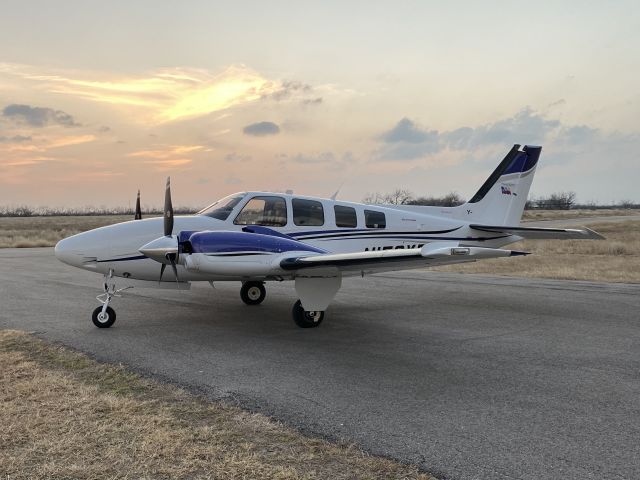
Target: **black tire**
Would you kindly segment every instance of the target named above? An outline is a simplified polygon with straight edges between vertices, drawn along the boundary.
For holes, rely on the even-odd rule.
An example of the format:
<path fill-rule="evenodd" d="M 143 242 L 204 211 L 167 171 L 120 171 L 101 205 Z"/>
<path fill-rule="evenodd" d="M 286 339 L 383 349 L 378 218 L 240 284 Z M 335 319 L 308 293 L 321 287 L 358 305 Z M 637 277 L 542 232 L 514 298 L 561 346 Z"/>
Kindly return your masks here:
<path fill-rule="evenodd" d="M 293 319 L 297 326 L 301 328 L 313 328 L 318 327 L 321 323 L 324 317 L 324 311 L 314 312 L 305 311 L 302 305 L 300 299 L 294 305 L 292 311 Z"/>
<path fill-rule="evenodd" d="M 264 300 L 266 296 L 266 290 L 263 283 L 264 282 L 252 281 L 243 283 L 240 293 L 241 298 L 244 303 L 248 305 L 257 305 L 261 304 Z"/>
<path fill-rule="evenodd" d="M 116 313 L 111 307 L 107 306 L 103 319 L 102 312 L 102 306 L 96 308 L 93 312 L 92 316 L 92 320 L 95 326 L 99 328 L 109 328 L 115 323 L 116 319 Z"/>

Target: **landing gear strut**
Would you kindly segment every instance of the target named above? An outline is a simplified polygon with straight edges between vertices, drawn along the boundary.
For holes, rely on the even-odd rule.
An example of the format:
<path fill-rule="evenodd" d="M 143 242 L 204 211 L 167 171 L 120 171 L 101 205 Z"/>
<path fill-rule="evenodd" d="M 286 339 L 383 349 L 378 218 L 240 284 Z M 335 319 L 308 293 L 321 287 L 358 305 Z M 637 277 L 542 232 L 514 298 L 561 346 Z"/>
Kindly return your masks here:
<path fill-rule="evenodd" d="M 263 282 L 253 281 L 244 282 L 241 288 L 240 295 L 243 302 L 248 305 L 257 305 L 263 302 L 266 296 L 266 290 Z"/>
<path fill-rule="evenodd" d="M 92 320 L 95 326 L 99 328 L 109 328 L 116 322 L 116 314 L 113 308 L 109 306 L 110 301 L 115 297 L 121 297 L 120 292 L 134 287 L 129 286 L 120 289 L 116 289 L 115 281 L 113 277 L 113 271 L 111 268 L 108 273 L 104 275 L 104 293 L 97 296 L 96 299 L 103 304 L 95 309 L 92 314 Z"/>
<path fill-rule="evenodd" d="M 303 328 L 314 328 L 319 326 L 322 321 L 324 317 L 324 311 L 305 311 L 299 299 L 294 305 L 292 311 L 293 319 L 297 326 Z"/>

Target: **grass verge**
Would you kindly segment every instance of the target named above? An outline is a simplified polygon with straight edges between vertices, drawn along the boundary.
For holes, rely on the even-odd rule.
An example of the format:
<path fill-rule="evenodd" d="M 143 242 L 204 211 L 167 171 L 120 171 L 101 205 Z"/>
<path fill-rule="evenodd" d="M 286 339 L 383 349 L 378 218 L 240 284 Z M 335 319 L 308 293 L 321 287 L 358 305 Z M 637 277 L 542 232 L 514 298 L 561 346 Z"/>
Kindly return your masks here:
<path fill-rule="evenodd" d="M 618 209 L 613 208 L 609 209 L 585 209 L 563 210 L 527 210 L 523 213 L 522 220 L 527 221 L 560 220 L 581 218 L 596 217 L 621 216 L 631 216 L 640 214 L 640 210 L 636 209 Z"/>
<path fill-rule="evenodd" d="M 0 404 L 0 477 L 5 478 L 137 478 L 209 478 L 312 479 L 317 478 L 348 479 L 432 479 L 414 467 L 368 455 L 352 445 L 339 445 L 304 436 L 261 415 L 248 413 L 234 407 L 207 401 L 176 387 L 142 378 L 123 367 L 98 363 L 84 355 L 43 341 L 23 332 L 0 330 Z"/>
<path fill-rule="evenodd" d="M 504 248 L 527 251 L 533 254 L 526 257 L 506 258 L 486 260 L 468 264 L 453 265 L 434 268 L 438 271 L 562 279 L 613 282 L 640 283 L 640 221 L 626 221 L 617 223 L 604 223 L 587 225 L 607 237 L 605 241 L 571 240 L 528 240 L 512 244 Z"/>

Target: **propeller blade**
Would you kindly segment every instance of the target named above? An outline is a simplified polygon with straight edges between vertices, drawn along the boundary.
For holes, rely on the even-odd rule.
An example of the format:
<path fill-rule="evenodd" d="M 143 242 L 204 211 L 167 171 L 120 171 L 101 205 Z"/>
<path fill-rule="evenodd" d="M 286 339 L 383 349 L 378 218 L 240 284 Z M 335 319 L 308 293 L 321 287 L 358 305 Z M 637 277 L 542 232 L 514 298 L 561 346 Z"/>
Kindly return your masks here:
<path fill-rule="evenodd" d="M 165 270 L 166 266 L 167 265 L 163 263 L 161 266 L 160 275 L 159 280 L 157 281 L 161 282 L 162 280 L 163 274 Z"/>
<path fill-rule="evenodd" d="M 177 268 L 175 260 L 175 258 L 172 254 L 169 258 L 176 280 L 176 282 L 179 289 L 179 280 Z"/>
<path fill-rule="evenodd" d="M 142 219 L 142 216 L 140 202 L 140 191 L 139 189 L 137 195 L 136 204 L 135 215 L 134 220 L 138 220 Z"/>
<path fill-rule="evenodd" d="M 171 198 L 170 181 L 170 177 L 167 178 L 165 195 L 164 214 L 164 236 L 170 236 L 172 235 L 174 220 L 174 216 Z"/>

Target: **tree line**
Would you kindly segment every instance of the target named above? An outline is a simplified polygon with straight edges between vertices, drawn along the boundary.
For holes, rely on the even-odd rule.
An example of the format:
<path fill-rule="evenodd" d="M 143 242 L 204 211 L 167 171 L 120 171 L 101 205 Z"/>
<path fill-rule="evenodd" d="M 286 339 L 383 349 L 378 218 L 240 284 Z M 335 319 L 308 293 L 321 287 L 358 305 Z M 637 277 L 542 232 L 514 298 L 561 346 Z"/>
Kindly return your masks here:
<path fill-rule="evenodd" d="M 84 207 L 67 207 L 63 208 L 51 207 L 34 207 L 23 205 L 12 206 L 0 206 L 0 217 L 22 217 L 55 216 L 97 216 L 120 215 L 124 216 L 129 215 L 133 217 L 135 213 L 134 209 L 130 207 L 107 207 L 103 206 L 99 207 L 88 206 Z M 142 215 L 154 216 L 163 214 L 163 210 L 155 207 L 142 207 Z M 174 207 L 175 214 L 191 214 L 199 211 L 191 207 Z"/>
<path fill-rule="evenodd" d="M 467 201 L 456 192 L 451 192 L 441 196 L 417 196 L 408 189 L 397 188 L 387 193 L 376 192 L 367 194 L 363 199 L 363 203 L 370 204 L 385 205 L 416 205 L 446 207 L 452 207 L 464 204 Z M 576 203 L 576 193 L 572 191 L 552 193 L 548 196 L 530 196 L 525 205 L 525 209 L 529 210 L 534 209 L 554 210 L 587 209 L 617 208 L 622 209 L 640 209 L 640 203 L 626 200 L 610 204 L 598 204 L 594 202 Z"/>
<path fill-rule="evenodd" d="M 95 207 L 91 206 L 67 208 L 45 207 L 32 207 L 24 205 L 0 206 L 0 217 L 70 216 L 78 216 L 135 215 L 132 207 Z M 408 189 L 397 188 L 387 193 L 376 192 L 367 194 L 362 201 L 367 204 L 385 205 L 416 205 L 446 207 L 452 207 L 464 204 L 466 200 L 456 192 L 450 192 L 441 196 L 417 196 Z M 530 197 L 525 204 L 525 209 L 530 210 L 535 209 L 554 210 L 615 208 L 622 209 L 640 209 L 640 203 L 626 200 L 610 204 L 598 204 L 594 202 L 576 203 L 576 192 L 556 192 L 548 196 Z M 155 207 L 142 207 L 143 216 L 153 216 L 162 215 L 162 209 Z M 195 207 L 174 207 L 175 214 L 192 214 L 198 212 Z"/>

